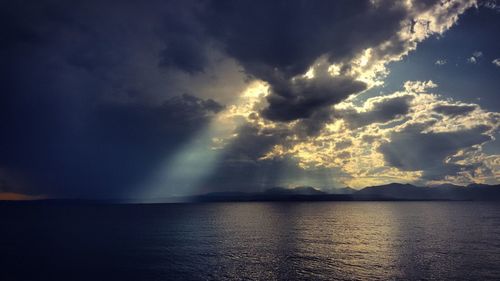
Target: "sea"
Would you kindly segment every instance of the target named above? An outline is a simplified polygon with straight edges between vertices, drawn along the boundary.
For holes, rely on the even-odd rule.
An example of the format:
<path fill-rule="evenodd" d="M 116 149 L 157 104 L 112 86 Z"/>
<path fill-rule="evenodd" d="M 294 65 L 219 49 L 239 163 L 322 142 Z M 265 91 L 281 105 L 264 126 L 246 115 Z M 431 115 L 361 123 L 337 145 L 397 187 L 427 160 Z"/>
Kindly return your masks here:
<path fill-rule="evenodd" d="M 276 280 L 500 280 L 500 204 L 495 202 L 285 202 L 150 204 L 40 203 L 0 203 L 0 281 L 16 280 L 30 281 L 41 280 Z"/>

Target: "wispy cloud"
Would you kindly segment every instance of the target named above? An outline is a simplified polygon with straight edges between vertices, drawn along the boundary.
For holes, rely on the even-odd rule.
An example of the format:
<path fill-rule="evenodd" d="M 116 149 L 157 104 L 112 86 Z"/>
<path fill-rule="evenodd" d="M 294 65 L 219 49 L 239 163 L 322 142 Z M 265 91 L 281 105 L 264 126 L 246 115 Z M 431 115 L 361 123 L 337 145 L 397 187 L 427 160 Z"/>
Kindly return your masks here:
<path fill-rule="evenodd" d="M 500 67 L 500 58 L 495 58 L 497 59 L 492 60 L 492 63 L 498 67 Z"/>
<path fill-rule="evenodd" d="M 497 12 L 500 12 L 500 6 L 497 2 L 496 0 L 490 0 L 488 1 L 481 1 L 483 2 L 479 4 L 482 6 L 491 9 Z"/>

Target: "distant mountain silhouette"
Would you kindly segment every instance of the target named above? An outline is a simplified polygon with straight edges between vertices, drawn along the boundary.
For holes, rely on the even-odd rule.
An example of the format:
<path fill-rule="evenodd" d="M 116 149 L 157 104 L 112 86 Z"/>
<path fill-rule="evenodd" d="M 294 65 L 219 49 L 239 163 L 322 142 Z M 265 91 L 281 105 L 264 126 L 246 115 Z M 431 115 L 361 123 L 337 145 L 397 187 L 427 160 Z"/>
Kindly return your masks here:
<path fill-rule="evenodd" d="M 301 187 L 296 187 L 291 189 L 280 187 L 276 187 L 267 189 L 264 193 L 269 194 L 285 194 L 306 195 L 315 195 L 326 194 L 326 193 L 315 188 L 310 186 L 299 186 Z"/>
<path fill-rule="evenodd" d="M 428 187 L 437 188 L 464 188 L 464 186 L 462 186 L 451 184 L 442 184 L 438 185 L 432 185 Z"/>
<path fill-rule="evenodd" d="M 222 192 L 210 193 L 191 197 L 192 200 L 196 202 L 210 202 L 255 201 L 351 201 L 353 200 L 352 196 L 344 194 L 329 194 L 309 186 L 303 186 L 294 188 L 274 187 L 267 189 L 262 192 L 249 193 L 239 192 Z"/>
<path fill-rule="evenodd" d="M 358 191 L 358 190 L 349 187 L 335 188 L 331 187 L 329 188 L 322 188 L 322 190 L 325 190 L 325 193 L 334 194 L 352 194 Z"/>
<path fill-rule="evenodd" d="M 202 202 L 227 201 L 370 201 L 377 200 L 394 201 L 417 200 L 449 200 L 468 201 L 473 200 L 500 201 L 500 185 L 473 184 L 466 186 L 459 186 L 450 184 L 446 184 L 429 187 L 416 186 L 411 184 L 392 183 L 384 185 L 367 187 L 360 190 L 355 190 L 350 188 L 332 189 L 330 193 L 324 192 L 313 187 L 300 187 L 289 189 L 281 187 L 275 187 L 268 189 L 263 192 L 250 193 L 236 192 L 224 192 L 212 193 L 191 197 L 193 201 Z"/>
<path fill-rule="evenodd" d="M 424 187 L 420 187 L 409 184 L 391 183 L 391 184 L 376 186 L 367 187 L 356 192 L 355 195 L 358 198 L 368 198 L 366 199 L 374 198 L 397 199 L 401 200 L 420 199 L 432 199 L 435 195 L 437 189 L 434 190 L 430 188 Z"/>
<path fill-rule="evenodd" d="M 472 184 L 466 187 L 448 184 L 430 187 L 422 187 L 409 184 L 392 183 L 386 185 L 367 187 L 355 193 L 355 199 L 368 199 L 379 198 L 399 200 L 500 200 L 500 186 L 498 185 Z"/>
<path fill-rule="evenodd" d="M 28 201 L 0 201 L 0 204 L 119 204 L 152 203 L 195 202 L 242 202 L 265 201 L 375 201 L 408 201 L 412 200 L 419 201 L 441 200 L 456 201 L 500 201 L 500 185 L 470 184 L 467 186 L 460 186 L 449 184 L 438 185 L 429 187 L 416 186 L 411 184 L 392 183 L 384 185 L 367 187 L 360 190 L 356 190 L 348 187 L 342 188 L 331 188 L 326 192 L 310 186 L 302 186 L 293 188 L 275 187 L 269 188 L 261 192 L 215 192 L 194 196 L 163 198 L 157 198 L 153 200 L 111 200 L 113 199 L 101 200 L 59 199 L 47 199 Z"/>

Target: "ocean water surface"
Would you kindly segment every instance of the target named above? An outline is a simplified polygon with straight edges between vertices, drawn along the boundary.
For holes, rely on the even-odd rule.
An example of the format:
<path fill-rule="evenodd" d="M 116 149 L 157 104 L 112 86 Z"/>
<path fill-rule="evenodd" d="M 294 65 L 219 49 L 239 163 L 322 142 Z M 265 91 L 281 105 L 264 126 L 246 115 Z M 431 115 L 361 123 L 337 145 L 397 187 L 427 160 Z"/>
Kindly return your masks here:
<path fill-rule="evenodd" d="M 271 280 L 500 280 L 500 204 L 493 202 L 310 202 L 294 203 L 227 203 L 124 205 L 74 204 L 0 204 L 0 280 Z"/>

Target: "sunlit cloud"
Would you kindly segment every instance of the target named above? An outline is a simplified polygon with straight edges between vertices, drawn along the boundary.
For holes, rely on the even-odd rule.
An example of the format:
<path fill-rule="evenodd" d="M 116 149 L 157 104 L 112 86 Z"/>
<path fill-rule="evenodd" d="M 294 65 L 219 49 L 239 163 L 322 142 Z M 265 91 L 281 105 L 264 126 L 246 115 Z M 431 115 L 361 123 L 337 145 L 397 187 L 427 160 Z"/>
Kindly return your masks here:
<path fill-rule="evenodd" d="M 60 9 L 82 26 L 60 22 L 59 15 L 46 15 L 33 8 L 41 26 L 54 26 L 54 31 L 44 40 L 13 39 L 21 41 L 6 47 L 14 56 L 8 67 L 19 71 L 17 82 L 6 76 L 6 91 L 14 94 L 2 96 L 1 112 L 13 121 L 4 128 L 6 138 L 2 138 L 2 147 L 11 147 L 0 164 L 16 168 L 30 179 L 39 177 L 38 184 L 48 186 L 49 193 L 82 196 L 97 194 L 102 197 L 116 194 L 147 198 L 156 198 L 233 188 L 227 180 L 227 171 L 242 172 L 231 180 L 245 177 L 249 190 L 270 185 L 344 185 L 360 187 L 397 181 L 417 183 L 456 182 L 498 182 L 498 160 L 494 150 L 488 148 L 498 131 L 499 114 L 488 105 L 480 104 L 481 86 L 473 98 L 461 99 L 440 75 L 427 75 L 426 71 L 447 74 L 476 70 L 492 51 L 479 42 L 457 56 L 454 50 L 424 54 L 424 69 L 412 69 L 415 78 L 396 67 L 411 61 L 426 40 L 432 43 L 446 38 L 448 30 L 459 27 L 459 17 L 469 9 L 496 8 L 473 0 L 426 1 L 378 1 L 292 1 L 285 6 L 275 1 L 260 2 L 230 1 L 225 9 L 211 2 L 186 1 L 175 5 L 160 1 L 154 5 L 136 5 L 141 14 L 127 5 L 116 7 L 116 15 L 125 18 L 137 14 L 139 21 L 126 34 L 112 18 L 94 21 L 101 4 L 95 3 L 95 9 Z M 13 28 L 45 38 L 45 33 L 28 21 L 18 21 Z M 478 66 L 469 68 L 445 67 L 459 58 Z M 407 82 L 392 82 L 391 70 Z M 67 178 L 58 176 L 58 168 L 64 169 Z M 69 181 L 75 190 L 64 189 Z M 435 150 L 436 140 L 444 145 Z M 86 178 L 99 184 L 87 185 Z M 50 85 L 40 89 L 30 85 Z M 500 67 L 499 58 L 491 62 Z M 458 97 L 451 100 L 440 94 Z M 260 18 L 273 19 L 271 23 Z"/>
<path fill-rule="evenodd" d="M 484 132 L 490 141 L 498 128 L 499 114 L 483 110 L 477 104 L 467 104 L 443 98 L 429 91 L 438 87 L 433 81 L 410 81 L 404 84 L 404 90 L 388 95 L 371 98 L 358 106 L 348 101 L 339 104 L 336 108 L 339 118 L 325 128 L 319 136 L 275 146 L 265 158 L 291 156 L 297 159 L 300 166 L 307 169 L 321 167 L 337 168 L 349 176 L 341 180 L 344 184 L 353 187 L 362 187 L 368 185 L 389 183 L 394 181 L 403 182 L 425 182 L 424 171 L 420 170 L 404 170 L 390 165 L 382 152 L 378 149 L 383 145 L 390 144 L 394 135 L 417 127 L 416 135 L 453 134 L 463 132 L 485 126 Z M 486 159 L 492 163 L 494 155 L 478 154 L 476 158 L 466 157 L 469 162 L 457 161 L 452 155 L 470 154 L 471 147 L 467 146 L 464 150 L 460 149 L 452 152 L 448 158 L 436 159 L 442 163 L 443 167 L 451 164 L 463 166 L 479 165 Z M 470 173 L 464 170 L 452 175 L 443 174 L 443 179 L 457 183 L 468 181 L 485 182 L 484 173 Z M 407 104 L 408 108 L 401 112 L 401 118 L 398 117 L 395 105 L 402 106 Z M 399 147 L 400 151 L 415 149 L 409 142 L 407 146 Z M 480 141 L 471 146 L 479 149 L 485 142 Z M 364 118 L 363 115 L 371 116 L 361 123 L 355 118 Z M 493 164 L 484 164 L 490 170 L 496 167 L 489 168 Z M 358 122 L 356 126 L 351 126 L 352 122 Z M 486 182 L 491 182 L 491 178 Z M 434 153 L 430 151 L 425 153 Z"/>

